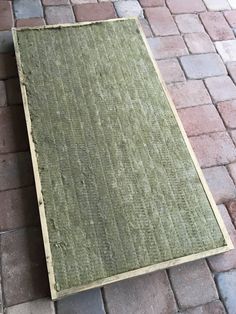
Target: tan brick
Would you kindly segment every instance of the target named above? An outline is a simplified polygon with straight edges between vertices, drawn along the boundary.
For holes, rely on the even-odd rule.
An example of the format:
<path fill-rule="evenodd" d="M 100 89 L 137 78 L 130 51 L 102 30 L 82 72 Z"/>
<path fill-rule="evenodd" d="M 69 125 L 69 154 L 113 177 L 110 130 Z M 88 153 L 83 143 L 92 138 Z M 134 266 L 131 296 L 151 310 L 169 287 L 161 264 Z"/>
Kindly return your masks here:
<path fill-rule="evenodd" d="M 216 41 L 219 40 L 226 40 L 233 39 L 235 38 L 233 32 L 226 21 L 222 12 L 205 12 L 200 14 L 200 17 L 204 25 L 204 26 L 212 40 Z"/>
<path fill-rule="evenodd" d="M 229 100 L 231 101 L 227 101 L 218 103 L 217 108 L 221 115 L 226 126 L 230 128 L 236 128 L 236 100 Z"/>
<path fill-rule="evenodd" d="M 171 58 L 173 59 L 169 59 L 163 60 L 158 61 L 158 66 L 163 77 L 166 83 L 177 82 L 185 81 L 186 80 L 183 72 L 181 68 L 177 59 Z"/>
<path fill-rule="evenodd" d="M 194 136 L 202 134 L 211 132 L 224 131 L 225 129 L 224 125 L 214 105 L 205 105 L 203 106 L 190 107 L 188 108 L 178 110 L 178 113 L 184 126 L 186 132 L 188 136 Z"/>
<path fill-rule="evenodd" d="M 211 99 L 202 81 L 198 80 L 192 80 L 185 82 L 181 83 L 177 83 L 168 85 L 169 90 L 176 107 L 179 109 L 189 107 L 207 104 L 211 104 Z"/>
<path fill-rule="evenodd" d="M 112 3 L 108 2 L 103 2 L 105 3 L 92 3 L 77 5 L 74 6 L 74 10 L 76 19 L 79 22 L 85 21 L 89 21 L 104 20 L 117 17 Z"/>
<path fill-rule="evenodd" d="M 149 22 L 155 36 L 161 35 L 162 36 L 179 34 L 177 27 L 169 11 L 166 7 L 157 7 L 153 8 L 149 8 L 145 9 L 145 15 Z"/>

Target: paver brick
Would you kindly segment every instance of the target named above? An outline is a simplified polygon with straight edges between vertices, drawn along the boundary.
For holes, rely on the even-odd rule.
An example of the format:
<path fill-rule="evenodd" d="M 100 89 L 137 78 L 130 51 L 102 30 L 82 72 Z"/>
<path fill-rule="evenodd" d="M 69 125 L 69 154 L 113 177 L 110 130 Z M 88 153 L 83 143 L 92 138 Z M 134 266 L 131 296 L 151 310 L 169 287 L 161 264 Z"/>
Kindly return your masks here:
<path fill-rule="evenodd" d="M 198 15 L 194 14 L 184 14 L 180 15 L 176 15 L 175 17 L 175 20 L 181 33 L 191 33 L 200 32 L 204 32 L 204 29 L 198 17 Z"/>
<path fill-rule="evenodd" d="M 166 36 L 168 37 L 150 38 L 149 37 L 148 42 L 152 51 L 153 55 L 155 59 L 166 59 L 168 58 L 180 56 L 188 54 L 188 51 L 184 42 L 184 41 L 181 36 Z"/>
<path fill-rule="evenodd" d="M 178 113 L 184 126 L 186 132 L 188 136 L 194 136 L 202 134 L 211 132 L 224 131 L 225 129 L 224 125 L 214 105 L 205 105 L 203 106 L 199 106 L 186 108 L 178 110 Z"/>
<path fill-rule="evenodd" d="M 165 4 L 165 0 L 139 0 L 140 3 L 142 7 L 153 7 L 164 6 Z"/>
<path fill-rule="evenodd" d="M 212 40 L 217 41 L 233 39 L 235 38 L 232 30 L 226 21 L 224 16 L 223 13 L 219 12 L 205 12 L 200 14 L 200 17 L 204 26 Z"/>
<path fill-rule="evenodd" d="M 158 66 L 162 75 L 162 76 L 166 83 L 177 82 L 185 81 L 186 80 L 183 72 L 181 68 L 177 59 L 171 58 L 173 59 L 169 59 L 163 60 L 158 61 Z"/>
<path fill-rule="evenodd" d="M 153 36 L 152 31 L 149 25 L 149 24 L 146 19 L 142 18 L 140 19 L 139 20 L 140 24 L 144 33 L 147 38 L 151 37 Z"/>
<path fill-rule="evenodd" d="M 39 228 L 35 227 L 25 229 L 19 229 L 14 231 L 1 234 L 2 262 L 2 269 L 3 291 L 7 307 L 10 306 L 36 299 L 45 297 L 49 295 L 48 280 L 41 232 Z"/>
<path fill-rule="evenodd" d="M 236 184 L 236 163 L 233 163 L 228 165 L 228 170 L 235 184 Z"/>
<path fill-rule="evenodd" d="M 221 204 L 230 200 L 236 197 L 236 189 L 234 185 L 233 181 L 229 175 L 229 174 L 224 166 L 220 166 L 218 167 L 214 167 L 203 169 L 203 172 L 205 177 L 213 196 L 215 201 L 217 204 Z"/>
<path fill-rule="evenodd" d="M 236 9 L 236 0 L 228 0 L 229 3 L 232 9 Z"/>
<path fill-rule="evenodd" d="M 219 103 L 217 106 L 218 110 L 220 113 L 226 126 L 230 128 L 236 128 L 236 100 L 230 100 L 232 101 L 227 101 Z"/>
<path fill-rule="evenodd" d="M 230 132 L 232 139 L 235 145 L 236 145 L 236 130 L 234 130 Z"/>
<path fill-rule="evenodd" d="M 175 267 L 169 269 L 169 273 L 171 282 L 180 308 L 185 309 L 191 307 L 198 306 L 212 301 L 218 299 L 218 294 L 210 271 L 205 260 L 201 260 L 197 261 L 188 263 Z"/>
<path fill-rule="evenodd" d="M 124 1 L 120 1 L 114 2 L 114 4 L 118 17 L 138 17 L 143 18 L 143 10 L 140 4 L 137 0 L 128 0 Z"/>
<path fill-rule="evenodd" d="M 229 74 L 236 85 L 236 62 L 229 62 L 231 63 L 227 63 L 227 67 Z"/>
<path fill-rule="evenodd" d="M 14 26 L 14 21 L 12 9 L 12 3 L 9 1 L 1 1 L 0 4 L 0 30 L 7 30 Z"/>
<path fill-rule="evenodd" d="M 214 76 L 226 75 L 227 73 L 225 66 L 218 54 L 214 53 L 207 53 L 209 54 L 204 54 L 194 55 L 184 56 L 180 58 L 181 63 L 185 72 L 186 76 L 191 79 L 199 79 Z"/>
<path fill-rule="evenodd" d="M 230 11 L 225 11 L 224 13 L 225 17 L 229 24 L 232 28 L 236 28 L 236 10 L 228 10 Z"/>
<path fill-rule="evenodd" d="M 216 300 L 216 301 L 193 308 L 187 310 L 182 312 L 179 313 L 181 314 L 226 314 L 223 304 L 218 300 Z"/>
<path fill-rule="evenodd" d="M 0 155 L 0 191 L 10 189 L 14 189 L 20 187 L 32 185 L 34 182 L 32 169 L 31 158 L 29 152 L 22 152 L 18 153 L 15 153 Z"/>
<path fill-rule="evenodd" d="M 21 104 L 22 102 L 21 92 L 19 83 L 19 79 L 17 78 L 12 78 L 5 81 L 6 85 L 7 101 L 8 105 L 14 105 Z"/>
<path fill-rule="evenodd" d="M 35 17 L 43 17 L 43 8 L 40 0 L 33 0 L 35 1 L 29 0 L 14 0 L 13 2 L 13 6 L 16 19 L 23 19 Z"/>
<path fill-rule="evenodd" d="M 76 19 L 78 22 L 89 21 L 104 20 L 117 17 L 112 3 L 108 2 L 104 2 L 102 3 L 92 3 L 76 5 L 74 6 L 74 10 Z"/>
<path fill-rule="evenodd" d="M 236 300 L 235 296 L 236 278 L 236 270 L 234 270 L 227 272 L 223 272 L 216 275 L 216 280 L 219 291 L 219 293 L 222 299 L 228 313 L 232 314 L 236 313 Z"/>
<path fill-rule="evenodd" d="M 12 230 L 15 229 L 30 226 L 34 226 L 39 224 L 39 219 L 38 206 L 37 204 L 35 187 L 33 186 L 11 190 L 0 192 L 0 204 L 1 202 L 0 210 L 0 214 L 1 218 L 0 223 L 0 231 Z"/>
<path fill-rule="evenodd" d="M 31 18 L 27 19 L 22 19 L 16 20 L 16 26 L 19 27 L 29 27 L 40 26 L 45 25 L 45 20 L 42 18 Z"/>
<path fill-rule="evenodd" d="M 65 5 L 69 4 L 69 0 L 42 0 L 42 4 L 46 6 L 50 6 L 50 5 L 54 6 L 59 5 Z"/>
<path fill-rule="evenodd" d="M 28 140 L 27 136 L 25 119 L 23 110 L 22 106 L 12 106 L 10 107 L 6 107 L 0 108 L 0 153 L 7 153 L 12 152 L 23 151 L 28 149 Z"/>
<path fill-rule="evenodd" d="M 0 81 L 0 107 L 3 106 L 5 106 L 7 102 L 6 93 L 5 83 L 4 81 Z"/>
<path fill-rule="evenodd" d="M 0 54 L 3 53 L 7 53 L 12 52 L 14 51 L 13 40 L 11 31 L 0 31 Z"/>
<path fill-rule="evenodd" d="M 103 301 L 100 289 L 95 289 L 91 290 L 75 294 L 76 295 L 69 296 L 61 300 L 57 301 L 57 314 L 69 314 L 67 313 L 74 314 L 105 314 L 105 310 L 104 308 Z"/>
<path fill-rule="evenodd" d="M 228 40 L 226 41 L 220 41 L 215 43 L 216 48 L 218 52 L 221 56 L 225 63 L 226 62 L 231 62 L 236 61 L 236 40 Z"/>
<path fill-rule="evenodd" d="M 106 304 L 109 314 L 125 314 L 129 313 L 142 314 L 159 314 L 163 313 L 168 314 L 172 314 L 177 312 L 176 304 L 173 293 L 167 275 L 165 271 L 161 271 L 120 282 L 104 287 L 104 292 Z"/>
<path fill-rule="evenodd" d="M 191 80 L 193 81 L 188 81 L 181 83 L 177 83 L 168 85 L 168 88 L 172 97 L 174 103 L 177 108 L 178 109 L 195 106 L 207 104 L 211 104 L 211 99 L 208 92 L 205 87 L 202 81 L 198 80 Z"/>
<path fill-rule="evenodd" d="M 212 256 L 208 258 L 209 265 L 213 272 L 219 272 L 231 270 L 231 269 L 236 268 L 236 248 L 225 253 Z M 236 245 L 236 230 L 233 225 L 230 217 L 227 210 L 224 205 L 220 205 L 219 208 L 220 212 L 225 224 L 234 246 Z"/>
<path fill-rule="evenodd" d="M 17 70 L 15 58 L 13 55 L 9 54 L 0 54 L 0 79 L 4 79 L 18 75 L 17 74 Z"/>
<path fill-rule="evenodd" d="M 231 9 L 229 4 L 228 1 L 229 0 L 203 0 L 206 6 L 209 11 L 214 11 L 229 10 Z"/>
<path fill-rule="evenodd" d="M 202 135 L 190 138 L 191 143 L 193 148 L 195 152 L 201 167 L 205 168 L 213 166 L 222 165 L 230 163 L 236 160 L 236 149 L 230 137 L 227 132 L 218 132 L 216 133 L 211 133 L 206 135 Z"/>
<path fill-rule="evenodd" d="M 193 13 L 202 12 L 206 10 L 206 9 L 202 1 L 202 0 L 187 1 L 183 0 L 167 0 L 167 4 L 173 14 L 189 13 Z"/>
<path fill-rule="evenodd" d="M 208 53 L 215 52 L 215 49 L 213 44 L 208 34 L 204 33 L 192 33 L 190 34 L 186 34 L 184 37 L 185 41 L 190 52 L 191 53 L 195 54 Z"/>
<path fill-rule="evenodd" d="M 58 24 L 69 23 L 73 23 L 75 22 L 75 18 L 71 6 L 47 6 L 45 9 L 45 13 L 47 24 Z"/>
<path fill-rule="evenodd" d="M 156 36 L 161 35 L 159 36 L 174 35 L 179 34 L 177 27 L 167 7 L 156 7 L 154 8 L 149 8 L 145 9 L 145 15 L 149 22 L 153 31 L 154 35 Z"/>
<path fill-rule="evenodd" d="M 24 303 L 9 307 L 6 310 L 6 314 L 55 314 L 55 310 L 53 302 L 49 299 L 48 299 L 44 298 L 46 299 L 41 299 L 29 302 Z"/>
<path fill-rule="evenodd" d="M 207 87 L 213 99 L 213 101 L 218 102 L 229 100 L 236 98 L 236 88 L 230 77 L 226 76 L 221 76 L 219 77 L 215 77 L 207 78 L 205 81 Z"/>
<path fill-rule="evenodd" d="M 72 4 L 79 4 L 92 3 L 96 3 L 99 1 L 95 0 L 70 0 Z M 100 0 L 100 2 L 105 1 L 111 1 L 109 0 Z"/>
<path fill-rule="evenodd" d="M 227 208 L 233 223 L 235 228 L 236 228 L 236 200 L 234 200 L 227 203 Z M 235 182 L 236 180 L 235 181 L 236 177 L 236 164 L 232 164 L 229 166 L 234 165 L 234 169 L 233 170 L 234 174 L 233 178 Z M 228 168 L 230 172 L 232 177 L 232 175 L 231 168 L 229 167 Z M 236 245 L 235 246 L 236 248 Z"/>

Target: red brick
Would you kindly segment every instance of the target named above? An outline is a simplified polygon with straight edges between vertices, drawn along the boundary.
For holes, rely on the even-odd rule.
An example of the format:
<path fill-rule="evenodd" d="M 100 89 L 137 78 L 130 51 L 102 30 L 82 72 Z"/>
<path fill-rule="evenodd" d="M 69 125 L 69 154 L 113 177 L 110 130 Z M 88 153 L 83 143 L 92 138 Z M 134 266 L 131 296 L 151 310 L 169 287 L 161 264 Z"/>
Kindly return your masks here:
<path fill-rule="evenodd" d="M 96 3 L 99 1 L 95 0 L 71 0 L 71 3 L 74 4 L 79 4 L 92 3 Z M 99 2 L 105 1 L 109 1 L 107 0 L 102 0 Z"/>
<path fill-rule="evenodd" d="M 221 131 L 224 131 L 225 129 L 224 125 L 214 105 L 203 105 L 205 106 L 201 106 L 191 107 L 179 110 L 178 113 L 184 126 L 186 132 L 188 136 L 194 136 L 206 133 Z"/>
<path fill-rule="evenodd" d="M 0 191 L 11 189 L 14 189 L 20 187 L 32 185 L 34 182 L 30 153 L 26 152 L 21 152 L 19 153 L 15 153 L 0 155 Z"/>
<path fill-rule="evenodd" d="M 236 28 L 236 10 L 228 10 L 230 11 L 225 11 L 224 13 L 225 17 L 232 28 Z"/>
<path fill-rule="evenodd" d="M 230 75 L 235 84 L 236 84 L 236 62 L 229 62 L 228 64 L 227 62 L 227 67 Z"/>
<path fill-rule="evenodd" d="M 221 115 L 226 126 L 230 128 L 236 128 L 236 100 L 230 100 L 232 101 L 227 101 L 219 103 L 217 107 Z"/>
<path fill-rule="evenodd" d="M 48 279 L 45 261 L 46 261 L 43 246 L 41 231 L 37 228 L 30 228 L 28 229 L 22 229 L 1 234 L 2 269 L 3 273 L 2 279 L 3 283 L 3 291 L 7 307 L 13 305 L 44 297 L 49 296 Z"/>
<path fill-rule="evenodd" d="M 6 93 L 5 83 L 4 81 L 0 81 L 0 107 L 3 106 L 5 106 L 7 102 Z"/>
<path fill-rule="evenodd" d="M 149 37 L 148 42 L 152 51 L 153 55 L 155 59 L 165 59 L 184 55 L 188 54 L 188 51 L 184 42 L 184 41 L 181 36 L 167 36 L 169 37 L 150 38 Z"/>
<path fill-rule="evenodd" d="M 39 224 L 39 218 L 37 201 L 36 196 L 35 187 L 27 187 L 23 188 L 1 192 L 0 193 L 0 217 L 1 215 L 0 224 L 0 231 L 5 231 Z"/>
<path fill-rule="evenodd" d="M 140 3 L 142 7 L 152 7 L 165 6 L 165 1 L 163 0 L 139 0 Z"/>
<path fill-rule="evenodd" d="M 57 24 L 70 23 L 74 23 L 75 21 L 75 20 L 72 8 L 71 6 L 47 6 L 45 9 L 45 16 L 47 24 Z"/>
<path fill-rule="evenodd" d="M 116 17 L 116 15 L 113 4 L 110 2 L 104 2 L 102 3 L 92 3 L 77 5 L 74 6 L 74 9 L 76 20 L 80 22 L 84 21 L 88 21 L 103 20 L 114 18 Z"/>
<path fill-rule="evenodd" d="M 5 153 L 21 151 L 28 149 L 28 141 L 27 137 L 26 126 L 23 109 L 21 106 L 13 106 L 7 107 L 0 108 L 0 153 Z"/>
<path fill-rule="evenodd" d="M 161 313 L 172 314 L 177 312 L 177 308 L 173 293 L 167 275 L 165 271 L 160 271 L 152 274 L 130 279 L 104 287 L 104 292 L 107 308 L 110 314 L 126 314 L 130 313 L 137 314 Z"/>
<path fill-rule="evenodd" d="M 228 170 L 235 184 L 236 184 L 236 163 L 233 163 L 228 165 Z"/>
<path fill-rule="evenodd" d="M 12 6 L 11 1 L 0 1 L 0 30 L 7 30 L 14 26 L 14 20 L 12 10 Z"/>
<path fill-rule="evenodd" d="M 56 5 L 54 6 L 58 5 L 69 4 L 69 0 L 42 0 L 42 4 L 46 6 L 49 5 L 49 6 L 52 5 Z"/>
<path fill-rule="evenodd" d="M 218 166 L 220 167 L 215 167 L 204 169 L 203 172 L 208 184 L 216 203 L 219 204 L 226 202 L 236 197 L 236 190 L 233 182 L 229 174 L 224 166 Z"/>
<path fill-rule="evenodd" d="M 161 60 L 158 62 L 158 66 L 162 75 L 162 76 L 166 83 L 176 82 L 185 81 L 185 77 L 183 72 L 181 68 L 177 59 L 172 58 L 172 59 Z"/>
<path fill-rule="evenodd" d="M 233 39 L 235 38 L 233 32 L 226 21 L 223 14 L 220 12 L 205 12 L 201 14 L 200 13 L 200 17 L 205 27 L 205 28 L 210 36 L 214 41 L 219 40 L 224 40 Z"/>
<path fill-rule="evenodd" d="M 227 164 L 232 162 L 236 160 L 236 149 L 230 137 L 227 132 L 219 132 L 217 133 L 211 133 L 207 135 L 203 135 L 195 137 L 191 137 L 190 140 L 191 143 L 201 167 L 204 168 L 214 166 Z"/>
<path fill-rule="evenodd" d="M 175 104 L 175 105 L 178 109 L 195 106 L 200 105 L 209 104 L 211 103 L 211 99 L 202 81 L 198 80 L 190 80 L 190 81 L 168 85 L 168 88 Z"/>
<path fill-rule="evenodd" d="M 37 18 L 23 19 L 16 20 L 16 26 L 19 27 L 30 27 L 41 26 L 45 25 L 45 20 L 43 18 L 39 18 L 35 17 Z"/>
<path fill-rule="evenodd" d="M 14 105 L 21 104 L 22 102 L 21 92 L 19 83 L 19 79 L 17 78 L 13 78 L 5 81 L 6 83 L 7 101 L 8 105 Z"/>
<path fill-rule="evenodd" d="M 234 200 L 232 201 L 231 201 L 227 204 L 227 208 L 230 215 L 235 228 L 236 228 L 236 201 Z M 235 246 L 236 248 L 236 244 L 235 242 Z"/>
<path fill-rule="evenodd" d="M 212 271 L 217 272 L 228 271 L 234 268 L 236 268 L 236 248 L 232 250 L 231 251 L 208 258 L 208 261 L 212 270 Z M 226 227 L 233 243 L 235 247 L 236 245 L 236 230 L 233 225 L 230 217 L 227 210 L 224 205 L 220 205 L 219 208 L 222 217 L 224 221 Z"/>
<path fill-rule="evenodd" d="M 214 102 L 219 102 L 229 100 L 236 98 L 236 88 L 230 77 L 226 76 L 221 76 L 219 77 L 215 77 L 207 78 L 205 81 L 207 87 L 212 97 Z"/>
<path fill-rule="evenodd" d="M 198 17 L 198 15 L 194 14 L 185 14 L 181 15 L 177 15 L 175 16 L 175 20 L 181 33 L 191 33 L 200 32 L 204 32 L 204 29 Z"/>
<path fill-rule="evenodd" d="M 0 54 L 0 79 L 4 79 L 14 76 L 18 75 L 17 74 L 17 70 L 15 58 L 13 55 L 7 54 Z"/>
<path fill-rule="evenodd" d="M 145 15 L 149 22 L 153 31 L 154 35 L 156 36 L 161 35 L 159 36 L 174 35 L 179 34 L 177 27 L 169 11 L 166 7 L 157 7 L 155 8 L 149 8 L 145 9 Z"/>
<path fill-rule="evenodd" d="M 219 298 L 218 297 L 217 291 L 210 271 L 205 260 L 199 260 L 201 261 L 192 262 L 181 265 L 176 267 L 170 268 L 169 273 L 171 282 L 180 308 L 184 309 L 201 305 L 212 301 Z"/>
<path fill-rule="evenodd" d="M 142 18 L 143 19 L 139 19 L 140 24 L 144 33 L 147 38 L 151 37 L 153 36 L 152 31 L 149 25 L 149 24 L 146 19 Z"/>
<path fill-rule="evenodd" d="M 173 14 L 190 13 L 196 13 L 205 11 L 206 9 L 202 1 L 202 0 L 187 1 L 185 0 L 167 0 L 167 4 Z"/>
<path fill-rule="evenodd" d="M 190 53 L 197 54 L 206 53 L 215 52 L 215 49 L 213 44 L 208 34 L 204 33 L 193 33 L 191 34 L 186 34 L 184 37 L 185 41 L 190 52 Z"/>
<path fill-rule="evenodd" d="M 205 304 L 194 308 L 189 309 L 183 312 L 178 313 L 181 314 L 226 314 L 223 304 L 218 300 L 217 300 L 210 303 Z"/>

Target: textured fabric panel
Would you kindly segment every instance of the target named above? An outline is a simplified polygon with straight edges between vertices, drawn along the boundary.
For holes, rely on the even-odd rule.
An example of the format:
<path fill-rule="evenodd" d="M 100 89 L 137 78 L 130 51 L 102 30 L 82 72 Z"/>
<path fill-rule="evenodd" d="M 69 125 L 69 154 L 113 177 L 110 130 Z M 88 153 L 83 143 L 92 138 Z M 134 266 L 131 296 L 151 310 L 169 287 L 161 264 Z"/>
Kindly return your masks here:
<path fill-rule="evenodd" d="M 96 280 L 161 262 L 225 246 L 225 241 L 208 200 L 174 116 L 134 19 L 77 26 L 32 30 L 20 30 L 17 34 L 32 126 L 32 135 L 36 148 L 55 276 L 57 291 L 86 284 Z"/>

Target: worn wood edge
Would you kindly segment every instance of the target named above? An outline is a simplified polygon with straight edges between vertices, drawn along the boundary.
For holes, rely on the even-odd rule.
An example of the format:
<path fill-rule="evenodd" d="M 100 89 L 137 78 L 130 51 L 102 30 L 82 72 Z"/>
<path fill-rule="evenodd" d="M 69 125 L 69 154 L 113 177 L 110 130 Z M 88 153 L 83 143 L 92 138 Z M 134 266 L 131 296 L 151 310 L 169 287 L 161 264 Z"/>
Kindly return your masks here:
<path fill-rule="evenodd" d="M 216 204 L 210 191 L 202 171 L 187 136 L 174 104 L 161 74 L 144 33 L 137 17 L 130 17 L 128 18 L 118 18 L 106 20 L 67 24 L 48 25 L 33 27 L 12 28 L 12 32 L 20 81 L 23 102 L 28 134 L 33 167 L 38 203 L 46 258 L 51 295 L 52 300 L 56 300 L 68 295 L 94 288 L 100 287 L 109 284 L 126 279 L 168 268 L 184 263 L 226 252 L 234 248 L 233 244 Z M 170 105 L 172 111 L 179 127 L 184 140 L 194 164 L 196 170 L 219 226 L 226 242 L 226 246 L 178 258 L 130 271 L 98 280 L 88 284 L 59 291 L 56 291 L 55 286 L 56 282 L 54 272 L 46 217 L 41 185 L 40 176 L 38 168 L 37 155 L 34 142 L 33 141 L 31 129 L 32 129 L 27 96 L 22 69 L 17 39 L 17 32 L 29 29 L 48 29 L 70 27 L 75 27 L 106 22 L 112 22 L 131 19 L 135 20 L 139 29 L 141 35 L 154 67 Z"/>
<path fill-rule="evenodd" d="M 14 44 L 16 58 L 19 77 L 20 81 L 20 85 L 26 122 L 30 149 L 32 161 L 34 177 L 35 181 L 36 189 L 37 200 L 39 209 L 39 213 L 40 219 L 43 238 L 45 254 L 49 280 L 50 290 L 52 299 L 55 299 L 57 295 L 57 292 L 55 288 L 55 282 L 56 284 L 55 277 L 53 267 L 51 250 L 50 246 L 48 230 L 46 220 L 45 208 L 44 203 L 42 192 L 41 182 L 38 167 L 37 155 L 35 145 L 33 141 L 32 132 L 32 128 L 29 110 L 28 106 L 28 102 L 26 90 L 24 83 L 24 79 L 21 61 L 19 48 L 17 40 L 17 33 L 15 29 L 12 29 L 13 42 Z"/>

